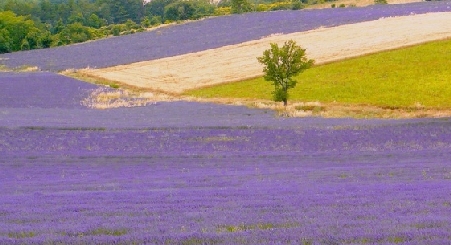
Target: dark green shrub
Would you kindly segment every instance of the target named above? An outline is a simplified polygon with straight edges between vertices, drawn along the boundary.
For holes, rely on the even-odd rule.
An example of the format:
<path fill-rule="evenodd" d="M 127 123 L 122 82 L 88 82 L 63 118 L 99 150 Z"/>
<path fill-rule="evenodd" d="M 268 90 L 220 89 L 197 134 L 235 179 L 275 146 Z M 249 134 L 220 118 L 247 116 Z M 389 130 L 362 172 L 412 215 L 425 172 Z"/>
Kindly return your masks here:
<path fill-rule="evenodd" d="M 30 48 L 29 42 L 25 39 L 23 39 L 21 45 L 21 50 L 29 50 Z"/>
<path fill-rule="evenodd" d="M 114 25 L 111 30 L 111 33 L 115 36 L 119 36 L 121 32 L 121 27 L 118 25 Z"/>
<path fill-rule="evenodd" d="M 161 16 L 153 16 L 150 20 L 150 24 L 153 26 L 162 24 L 162 20 Z"/>
<path fill-rule="evenodd" d="M 147 16 L 145 17 L 141 20 L 141 27 L 143 28 L 147 28 L 151 26 L 151 24 L 150 20 Z"/>

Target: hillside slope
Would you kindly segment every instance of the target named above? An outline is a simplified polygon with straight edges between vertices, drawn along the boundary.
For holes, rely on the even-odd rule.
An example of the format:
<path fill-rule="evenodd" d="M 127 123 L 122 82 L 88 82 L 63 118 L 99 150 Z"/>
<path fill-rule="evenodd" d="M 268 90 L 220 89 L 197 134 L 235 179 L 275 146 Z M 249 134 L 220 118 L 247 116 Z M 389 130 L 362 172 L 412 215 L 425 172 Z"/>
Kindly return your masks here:
<path fill-rule="evenodd" d="M 375 5 L 359 8 L 347 8 L 289 11 L 263 12 L 217 17 L 189 23 L 161 28 L 152 31 L 126 36 L 114 37 L 86 43 L 49 49 L 27 51 L 0 55 L 0 64 L 11 68 L 23 66 L 37 66 L 40 70 L 61 71 L 66 69 L 95 68 L 101 68 L 168 57 L 231 45 L 261 38 L 276 33 L 282 33 L 286 34 L 311 30 L 321 27 L 329 27 L 380 19 L 381 17 L 400 16 L 433 12 L 451 12 L 451 1 L 440 1 L 438 2 L 423 2 L 398 5 Z"/>
<path fill-rule="evenodd" d="M 142 88 L 172 93 L 181 93 L 190 89 L 246 79 L 263 75 L 262 70 L 262 65 L 258 63 L 256 57 L 261 56 L 264 50 L 270 47 L 270 43 L 277 43 L 281 45 L 287 40 L 293 39 L 304 48 L 306 48 L 308 57 L 315 59 L 317 64 L 329 62 L 347 58 L 434 40 L 442 39 L 451 37 L 451 13 L 446 12 L 442 13 L 433 13 L 389 18 L 329 28 L 322 28 L 306 32 L 301 32 L 282 35 L 275 35 L 261 39 L 204 51 L 151 61 L 131 64 L 102 69 L 87 69 L 80 72 L 96 77 Z"/>

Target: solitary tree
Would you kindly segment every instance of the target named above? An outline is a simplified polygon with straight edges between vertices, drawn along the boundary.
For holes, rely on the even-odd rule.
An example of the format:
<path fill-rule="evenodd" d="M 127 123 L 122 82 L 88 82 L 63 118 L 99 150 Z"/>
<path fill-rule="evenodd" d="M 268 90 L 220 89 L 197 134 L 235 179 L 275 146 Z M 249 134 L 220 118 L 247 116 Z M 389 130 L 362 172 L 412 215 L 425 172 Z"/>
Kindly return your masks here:
<path fill-rule="evenodd" d="M 287 105 L 288 95 L 288 89 L 295 88 L 296 82 L 292 77 L 297 75 L 303 71 L 309 68 L 314 64 L 314 60 L 306 58 L 305 49 L 303 49 L 294 42 L 296 41 L 290 40 L 285 42 L 281 48 L 276 43 L 271 43 L 271 48 L 264 51 L 263 56 L 257 57 L 258 61 L 264 65 L 263 73 L 265 73 L 264 78 L 267 81 L 271 81 L 275 89 L 273 92 L 274 100 L 277 102 L 283 101 L 285 106 Z"/>

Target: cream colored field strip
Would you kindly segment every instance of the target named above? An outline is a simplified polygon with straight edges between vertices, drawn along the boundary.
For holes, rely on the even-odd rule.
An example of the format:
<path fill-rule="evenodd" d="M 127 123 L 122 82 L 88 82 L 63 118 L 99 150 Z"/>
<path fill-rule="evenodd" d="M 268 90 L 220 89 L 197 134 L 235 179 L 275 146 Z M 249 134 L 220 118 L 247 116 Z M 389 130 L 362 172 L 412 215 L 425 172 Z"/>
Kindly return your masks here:
<path fill-rule="evenodd" d="M 404 46 L 451 37 L 451 13 L 431 13 L 427 14 L 385 18 L 378 20 L 329 28 L 322 28 L 306 32 L 302 32 L 283 35 L 274 35 L 260 39 L 239 44 L 172 57 L 142 62 L 102 69 L 87 69 L 80 72 L 114 81 L 139 87 L 157 90 L 170 93 L 181 93 L 190 89 L 245 79 L 262 75 L 262 66 L 255 57 L 261 56 L 264 50 L 268 49 L 271 43 L 277 43 L 281 46 L 286 40 L 294 39 L 299 45 L 307 50 L 307 56 L 316 60 L 317 64 Z"/>

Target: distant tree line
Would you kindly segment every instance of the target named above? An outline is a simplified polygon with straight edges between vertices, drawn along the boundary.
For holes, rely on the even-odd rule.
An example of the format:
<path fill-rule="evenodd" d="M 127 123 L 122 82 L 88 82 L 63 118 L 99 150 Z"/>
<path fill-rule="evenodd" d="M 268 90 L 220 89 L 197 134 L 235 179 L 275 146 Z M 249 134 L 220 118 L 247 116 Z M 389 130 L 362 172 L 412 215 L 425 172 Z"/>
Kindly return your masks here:
<path fill-rule="evenodd" d="M 217 2 L 210 2 L 210 0 L 154 0 L 150 1 L 144 0 L 2 0 L 0 4 L 0 53 L 5 53 L 33 49 L 46 48 L 82 42 L 106 37 L 111 35 L 118 36 L 143 31 L 147 28 L 165 23 L 199 19 L 207 16 L 235 14 L 253 11 L 267 11 L 287 9 L 300 9 L 309 4 L 326 1 L 324 0 L 224 0 Z"/>

